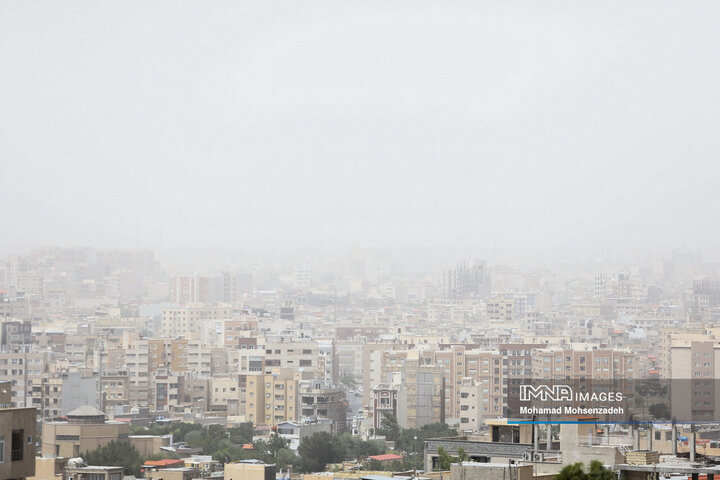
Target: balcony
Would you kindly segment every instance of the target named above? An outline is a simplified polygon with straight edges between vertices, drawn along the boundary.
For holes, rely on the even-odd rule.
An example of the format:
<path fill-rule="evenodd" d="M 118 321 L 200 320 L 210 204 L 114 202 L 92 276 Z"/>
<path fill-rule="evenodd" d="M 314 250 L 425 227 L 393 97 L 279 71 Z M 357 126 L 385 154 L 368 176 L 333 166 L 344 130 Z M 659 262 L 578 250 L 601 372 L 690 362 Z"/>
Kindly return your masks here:
<path fill-rule="evenodd" d="M 23 450 L 12 450 L 11 453 L 11 461 L 22 461 L 23 459 Z"/>

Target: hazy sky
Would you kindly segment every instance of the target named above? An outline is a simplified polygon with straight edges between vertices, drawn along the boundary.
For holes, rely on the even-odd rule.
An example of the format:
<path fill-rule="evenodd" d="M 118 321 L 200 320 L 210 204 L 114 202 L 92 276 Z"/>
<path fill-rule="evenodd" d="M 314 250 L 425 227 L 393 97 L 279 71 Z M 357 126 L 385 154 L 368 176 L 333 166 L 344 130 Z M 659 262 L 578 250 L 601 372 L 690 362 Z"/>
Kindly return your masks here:
<path fill-rule="evenodd" d="M 720 2 L 634 1 L 349 1 L 2 1 L 0 10 L 0 253 L 41 245 L 77 245 L 166 248 L 171 247 L 282 248 L 298 246 L 448 246 L 522 256 L 613 248 L 700 248 L 717 258 L 720 229 Z"/>

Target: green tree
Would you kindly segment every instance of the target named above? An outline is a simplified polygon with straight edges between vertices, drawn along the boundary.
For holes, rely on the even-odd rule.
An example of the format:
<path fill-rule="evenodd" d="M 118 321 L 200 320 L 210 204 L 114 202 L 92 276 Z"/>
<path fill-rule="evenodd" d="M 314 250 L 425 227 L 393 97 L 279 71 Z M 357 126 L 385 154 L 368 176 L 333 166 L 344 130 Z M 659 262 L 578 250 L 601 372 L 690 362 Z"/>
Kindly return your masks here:
<path fill-rule="evenodd" d="M 401 430 L 395 445 L 396 450 L 406 452 L 422 453 L 425 441 L 431 438 L 452 437 L 457 435 L 457 431 L 451 428 L 445 423 L 439 422 L 425 425 L 418 429 L 413 428 Z"/>
<path fill-rule="evenodd" d="M 593 460 L 590 464 L 590 468 L 587 476 L 588 480 L 617 480 L 617 475 L 611 470 L 604 467 L 601 462 L 597 460 Z"/>
<path fill-rule="evenodd" d="M 470 456 L 469 455 L 463 448 L 459 448 L 458 450 L 458 454 L 457 459 L 459 462 L 469 461 L 470 460 Z"/>
<path fill-rule="evenodd" d="M 299 446 L 298 451 L 300 458 L 300 466 L 302 471 L 306 473 L 323 471 L 328 463 L 333 463 L 342 461 L 345 453 L 342 449 L 342 445 L 333 436 L 326 432 L 317 432 L 303 439 Z"/>
<path fill-rule="evenodd" d="M 605 468 L 599 460 L 593 460 L 590 464 L 589 472 L 586 473 L 584 469 L 584 465 L 580 462 L 564 467 L 556 477 L 556 480 L 616 480 L 616 475 L 610 470 Z"/>
<path fill-rule="evenodd" d="M 256 454 L 262 457 L 271 459 L 270 463 L 274 463 L 274 459 L 276 458 L 278 451 L 289 447 L 289 442 L 284 438 L 276 434 L 275 434 L 267 440 L 259 440 L 254 443 L 254 450 Z"/>
<path fill-rule="evenodd" d="M 383 417 L 381 421 L 380 428 L 376 429 L 376 434 L 383 435 L 390 441 L 397 441 L 400 435 L 401 429 L 398 422 L 396 416 L 391 413 L 387 411 L 383 413 Z"/>
<path fill-rule="evenodd" d="M 88 465 L 107 466 L 119 466 L 123 467 L 125 475 L 131 475 L 140 476 L 140 468 L 144 462 L 136 448 L 127 441 L 115 441 L 113 440 L 106 445 L 91 451 L 84 452 L 86 453 L 80 456 L 86 461 Z"/>
<path fill-rule="evenodd" d="M 254 428 L 252 422 L 245 422 L 247 423 L 242 423 L 235 427 L 230 428 L 228 431 L 230 441 L 236 444 L 243 444 L 252 443 L 254 434 L 255 433 Z"/>
<path fill-rule="evenodd" d="M 172 434 L 174 442 L 182 442 L 186 441 L 186 435 L 191 432 L 204 429 L 202 425 L 183 422 L 172 422 L 174 423 L 160 425 L 158 424 L 152 424 L 147 428 L 132 426 L 130 428 L 130 435 L 165 435 Z"/>
<path fill-rule="evenodd" d="M 563 468 L 555 478 L 555 480 L 587 480 L 587 476 L 584 470 L 582 462 L 578 462 L 567 466 Z"/>
<path fill-rule="evenodd" d="M 382 445 L 382 441 L 373 440 L 369 441 L 364 441 L 358 437 L 354 436 L 348 432 L 346 432 L 336 438 L 336 439 L 344 453 L 344 460 L 363 460 L 370 456 L 384 453 L 384 445 Z"/>
<path fill-rule="evenodd" d="M 289 448 L 283 448 L 278 450 L 275 457 L 275 462 L 278 468 L 281 468 L 285 470 L 289 468 L 297 468 L 300 464 L 300 459 L 294 451 Z"/>
<path fill-rule="evenodd" d="M 451 464 L 457 460 L 448 454 L 444 447 L 438 447 L 439 466 L 439 470 L 446 471 L 450 469 Z"/>

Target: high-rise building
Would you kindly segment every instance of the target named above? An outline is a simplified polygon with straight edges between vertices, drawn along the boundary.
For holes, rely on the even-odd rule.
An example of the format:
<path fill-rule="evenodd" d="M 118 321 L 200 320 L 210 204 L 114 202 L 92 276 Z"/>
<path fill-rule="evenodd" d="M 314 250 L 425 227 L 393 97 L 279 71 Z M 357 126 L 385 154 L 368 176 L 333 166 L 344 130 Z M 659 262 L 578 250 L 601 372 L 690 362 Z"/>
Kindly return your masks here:
<path fill-rule="evenodd" d="M 484 261 L 480 261 L 473 263 L 462 263 L 451 269 L 445 270 L 443 274 L 443 293 L 446 298 L 478 297 L 483 298 L 489 296 L 491 292 L 491 277 L 490 272 Z"/>

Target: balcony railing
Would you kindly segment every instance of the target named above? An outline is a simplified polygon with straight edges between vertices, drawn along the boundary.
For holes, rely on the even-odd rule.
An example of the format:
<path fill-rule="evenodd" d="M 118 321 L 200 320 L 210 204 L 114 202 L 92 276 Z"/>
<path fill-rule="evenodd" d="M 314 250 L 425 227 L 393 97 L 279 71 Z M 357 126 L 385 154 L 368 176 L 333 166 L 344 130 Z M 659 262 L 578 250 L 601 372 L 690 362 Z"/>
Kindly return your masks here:
<path fill-rule="evenodd" d="M 625 435 L 598 435 L 591 438 L 587 436 L 581 436 L 578 440 L 579 446 L 633 446 L 633 437 Z"/>
<path fill-rule="evenodd" d="M 21 461 L 23 458 L 23 450 L 12 450 L 11 453 L 11 461 Z"/>

